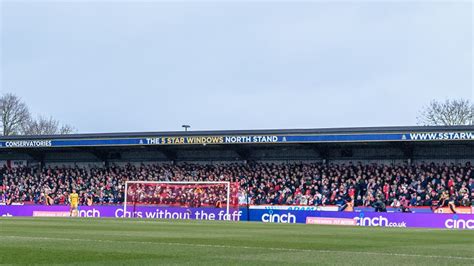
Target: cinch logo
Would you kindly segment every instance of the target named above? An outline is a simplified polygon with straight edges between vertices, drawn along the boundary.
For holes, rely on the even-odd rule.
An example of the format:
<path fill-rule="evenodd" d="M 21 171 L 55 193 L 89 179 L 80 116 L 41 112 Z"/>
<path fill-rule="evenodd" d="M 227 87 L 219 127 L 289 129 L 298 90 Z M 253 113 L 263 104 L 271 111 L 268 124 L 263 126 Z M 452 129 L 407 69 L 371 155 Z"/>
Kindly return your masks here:
<path fill-rule="evenodd" d="M 369 217 L 365 217 L 364 213 L 360 213 L 359 217 L 355 217 L 352 219 L 356 220 L 357 225 L 362 226 L 373 226 L 394 227 L 406 227 L 406 222 L 402 222 L 398 223 L 394 222 L 389 222 L 389 221 L 386 217 L 380 216 L 371 218 Z"/>
<path fill-rule="evenodd" d="M 474 229 L 474 219 L 465 220 L 463 219 L 459 219 L 459 216 L 454 214 L 453 219 L 447 219 L 445 222 L 445 227 L 451 229 Z"/>
<path fill-rule="evenodd" d="M 296 216 L 290 213 L 284 214 L 278 215 L 280 214 L 273 214 L 273 211 L 271 210 L 270 209 L 269 213 L 263 214 L 262 217 L 262 222 L 269 223 L 296 223 Z"/>
<path fill-rule="evenodd" d="M 94 209 L 90 210 L 79 210 L 79 217 L 100 217 L 100 212 L 98 210 Z"/>
<path fill-rule="evenodd" d="M 357 221 L 357 225 L 362 226 L 388 226 L 388 219 L 381 216 L 372 218 L 368 217 L 357 217 L 353 218 Z"/>

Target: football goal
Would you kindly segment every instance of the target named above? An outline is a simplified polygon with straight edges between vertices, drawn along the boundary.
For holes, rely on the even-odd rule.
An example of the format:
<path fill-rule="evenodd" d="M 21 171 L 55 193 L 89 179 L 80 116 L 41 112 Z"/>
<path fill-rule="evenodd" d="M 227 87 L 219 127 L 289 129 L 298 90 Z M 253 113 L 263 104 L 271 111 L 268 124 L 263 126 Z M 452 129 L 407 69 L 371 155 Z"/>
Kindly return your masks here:
<path fill-rule="evenodd" d="M 125 181 L 124 213 L 131 212 L 133 217 L 133 213 L 142 206 L 200 208 L 219 208 L 224 209 L 228 215 L 232 206 L 238 207 L 238 183 L 234 183 L 222 181 L 209 181 L 205 182 L 187 181 Z"/>

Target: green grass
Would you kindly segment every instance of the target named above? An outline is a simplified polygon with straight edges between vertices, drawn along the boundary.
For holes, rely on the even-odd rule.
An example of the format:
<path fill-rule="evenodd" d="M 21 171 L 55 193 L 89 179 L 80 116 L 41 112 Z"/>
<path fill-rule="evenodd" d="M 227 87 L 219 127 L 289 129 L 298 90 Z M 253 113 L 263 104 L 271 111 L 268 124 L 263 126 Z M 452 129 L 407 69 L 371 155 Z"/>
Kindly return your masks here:
<path fill-rule="evenodd" d="M 58 218 L 7 218 L 0 218 L 0 263 L 7 264 L 119 264 L 123 265 L 138 264 L 150 264 L 154 265 L 173 264 L 205 265 L 216 264 L 227 265 L 231 264 L 248 265 L 308 264 L 319 265 L 380 265 L 384 264 L 427 265 L 474 265 L 474 231 L 460 231 L 396 228 L 340 227 L 294 224 L 269 224 L 240 222 L 148 220 L 124 219 Z"/>

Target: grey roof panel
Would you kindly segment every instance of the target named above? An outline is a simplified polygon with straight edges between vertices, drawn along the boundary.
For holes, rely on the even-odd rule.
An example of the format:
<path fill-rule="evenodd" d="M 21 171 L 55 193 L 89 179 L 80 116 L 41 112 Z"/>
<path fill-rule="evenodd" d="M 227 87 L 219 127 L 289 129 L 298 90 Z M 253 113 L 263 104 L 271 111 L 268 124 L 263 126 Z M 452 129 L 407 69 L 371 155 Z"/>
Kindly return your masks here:
<path fill-rule="evenodd" d="M 92 138 L 96 139 L 107 138 L 117 138 L 165 136 L 189 136 L 212 135 L 279 135 L 302 134 L 350 134 L 363 133 L 367 134 L 374 133 L 404 133 L 409 132 L 413 133 L 420 132 L 432 132 L 447 131 L 451 132 L 460 131 L 474 131 L 474 126 L 412 126 L 408 127 L 404 126 L 393 126 L 391 127 L 361 127 L 339 128 L 327 128 L 305 129 L 268 129 L 246 130 L 223 130 L 201 131 L 174 131 L 152 132 L 128 132 L 106 133 L 89 133 L 79 134 L 57 135 L 44 135 L 22 136 L 4 136 L 0 139 L 7 140 L 38 139 L 73 139 Z"/>

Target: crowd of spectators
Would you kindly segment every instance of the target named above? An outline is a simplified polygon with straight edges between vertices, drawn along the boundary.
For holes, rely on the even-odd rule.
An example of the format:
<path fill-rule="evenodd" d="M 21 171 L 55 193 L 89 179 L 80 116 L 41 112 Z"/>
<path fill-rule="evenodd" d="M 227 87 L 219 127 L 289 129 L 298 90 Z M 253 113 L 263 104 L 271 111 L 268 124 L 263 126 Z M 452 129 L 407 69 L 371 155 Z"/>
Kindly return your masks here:
<path fill-rule="evenodd" d="M 130 204 L 153 205 L 179 206 L 190 207 L 213 207 L 222 208 L 227 203 L 227 191 L 228 187 L 226 183 L 208 184 L 187 184 L 145 183 L 129 183 L 127 190 L 127 200 Z M 238 197 L 237 193 L 234 193 L 230 192 L 236 200 Z M 235 201 L 233 205 L 238 205 Z M 232 190 L 232 186 L 228 188 Z"/>
<path fill-rule="evenodd" d="M 473 167 L 470 163 L 462 164 L 444 164 L 432 163 L 396 165 L 352 163 L 341 164 L 301 163 L 255 163 L 218 165 L 184 164 L 173 165 L 165 164 L 150 164 L 84 168 L 78 167 L 46 167 L 42 169 L 26 167 L 4 168 L 0 170 L 0 202 L 8 203 L 67 204 L 68 193 L 75 187 L 80 196 L 80 204 L 121 204 L 124 199 L 124 184 L 126 180 L 155 181 L 224 181 L 239 182 L 240 188 L 241 202 L 258 205 L 343 205 L 351 198 L 355 206 L 371 206 L 377 202 L 382 202 L 388 206 L 431 206 L 439 200 L 443 191 L 455 200 L 457 206 L 471 206 L 474 195 L 474 176 Z"/>

